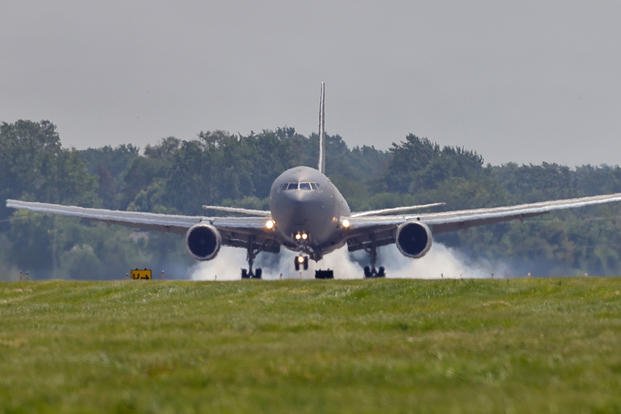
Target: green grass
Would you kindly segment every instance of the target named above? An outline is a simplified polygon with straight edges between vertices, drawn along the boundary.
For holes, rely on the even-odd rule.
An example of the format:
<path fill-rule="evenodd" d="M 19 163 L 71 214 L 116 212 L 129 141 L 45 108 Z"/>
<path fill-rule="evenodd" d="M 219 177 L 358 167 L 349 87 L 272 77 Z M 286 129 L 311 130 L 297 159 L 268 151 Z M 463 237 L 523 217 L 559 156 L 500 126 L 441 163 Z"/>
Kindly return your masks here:
<path fill-rule="evenodd" d="M 0 412 L 313 412 L 594 412 L 621 412 L 621 279 L 576 278 L 572 279 L 458 280 L 425 281 L 415 280 L 234 282 L 160 282 L 148 281 L 96 282 L 17 282 L 0 284 Z"/>

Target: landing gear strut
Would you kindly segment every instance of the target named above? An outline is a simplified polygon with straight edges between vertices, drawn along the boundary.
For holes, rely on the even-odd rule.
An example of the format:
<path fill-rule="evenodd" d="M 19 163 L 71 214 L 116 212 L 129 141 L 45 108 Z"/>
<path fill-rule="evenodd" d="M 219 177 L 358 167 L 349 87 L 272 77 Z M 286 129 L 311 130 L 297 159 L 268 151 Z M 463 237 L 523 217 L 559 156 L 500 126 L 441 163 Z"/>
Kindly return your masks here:
<path fill-rule="evenodd" d="M 256 257 L 260 250 L 256 248 L 254 244 L 254 240 L 251 238 L 248 243 L 247 251 L 247 255 L 248 269 L 241 269 L 241 279 L 262 279 L 262 270 L 260 267 L 253 271 L 253 264 Z"/>
<path fill-rule="evenodd" d="M 382 266 L 376 269 L 377 253 L 377 247 L 373 244 L 369 247 L 365 248 L 365 251 L 369 254 L 370 258 L 370 266 L 364 266 L 364 278 L 385 278 L 386 274 L 385 273 L 385 268 Z"/>
<path fill-rule="evenodd" d="M 298 271 L 302 268 L 304 270 L 308 270 L 308 263 L 309 259 L 308 256 L 303 256 L 299 255 L 301 256 L 296 256 L 294 260 L 294 266 L 296 271 Z"/>

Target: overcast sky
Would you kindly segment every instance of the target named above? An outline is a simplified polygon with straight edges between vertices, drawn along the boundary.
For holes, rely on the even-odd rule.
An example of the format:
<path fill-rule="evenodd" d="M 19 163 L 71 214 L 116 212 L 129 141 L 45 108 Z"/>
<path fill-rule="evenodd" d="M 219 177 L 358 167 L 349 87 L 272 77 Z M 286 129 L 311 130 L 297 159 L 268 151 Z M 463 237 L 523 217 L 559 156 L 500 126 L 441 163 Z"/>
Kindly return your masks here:
<path fill-rule="evenodd" d="M 80 148 L 130 143 L 143 147 L 164 137 L 194 138 L 199 131 L 218 129 L 244 133 L 288 125 L 307 135 L 316 131 L 320 80 L 327 81 L 326 122 L 328 133 L 341 135 L 350 146 L 367 144 L 385 149 L 411 132 L 446 145 L 456 145 L 476 150 L 490 163 L 547 161 L 568 164 L 621 164 L 621 0 L 363 1 L 359 0 L 305 1 L 172 1 L 2 0 L 0 15 L 0 121 L 48 119 L 57 124 L 64 145 Z"/>

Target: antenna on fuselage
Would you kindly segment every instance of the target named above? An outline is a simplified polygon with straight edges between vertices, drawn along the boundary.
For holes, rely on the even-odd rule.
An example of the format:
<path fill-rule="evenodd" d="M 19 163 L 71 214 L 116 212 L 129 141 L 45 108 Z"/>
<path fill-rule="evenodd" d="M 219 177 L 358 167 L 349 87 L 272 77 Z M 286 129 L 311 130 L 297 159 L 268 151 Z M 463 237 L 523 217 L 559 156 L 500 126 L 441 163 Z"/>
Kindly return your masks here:
<path fill-rule="evenodd" d="M 320 106 L 319 111 L 319 147 L 318 170 L 323 174 L 325 174 L 325 82 L 322 82 L 321 85 Z"/>

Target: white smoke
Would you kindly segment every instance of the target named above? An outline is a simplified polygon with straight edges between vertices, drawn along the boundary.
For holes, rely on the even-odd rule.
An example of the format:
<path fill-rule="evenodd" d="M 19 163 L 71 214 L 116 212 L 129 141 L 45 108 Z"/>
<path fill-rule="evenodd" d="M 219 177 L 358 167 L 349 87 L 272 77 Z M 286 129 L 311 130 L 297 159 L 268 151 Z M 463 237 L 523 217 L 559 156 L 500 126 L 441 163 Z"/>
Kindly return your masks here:
<path fill-rule="evenodd" d="M 241 269 L 246 263 L 246 253 L 244 249 L 233 248 L 229 247 L 222 247 L 215 259 L 208 261 L 198 262 L 190 268 L 190 278 L 193 280 L 239 280 L 241 277 Z"/>
<path fill-rule="evenodd" d="M 403 256 L 395 245 L 387 246 L 379 249 L 379 262 L 385 263 L 387 277 L 398 278 L 412 278 L 429 279 L 452 278 L 501 278 L 509 275 L 509 267 L 502 263 L 494 263 L 484 260 L 472 261 L 457 250 L 435 242 L 429 252 L 423 257 L 419 259 L 413 259 Z"/>
<path fill-rule="evenodd" d="M 346 248 L 342 248 L 326 256 L 317 263 L 309 261 L 309 269 L 295 272 L 294 261 L 297 254 L 284 248 L 279 255 L 265 254 L 260 254 L 255 262 L 255 268 L 262 268 L 262 278 L 267 280 L 290 279 L 313 279 L 316 269 L 333 269 L 337 278 L 361 278 L 362 270 L 358 264 L 350 259 Z M 223 247 L 216 258 L 211 261 L 199 262 L 190 269 L 191 280 L 239 280 L 241 276 L 241 269 L 247 266 L 245 250 L 233 248 Z"/>
<path fill-rule="evenodd" d="M 494 263 L 482 260 L 472 261 L 454 249 L 436 243 L 422 259 L 411 259 L 402 255 L 395 245 L 378 248 L 378 265 L 385 266 L 387 278 L 412 278 L 429 279 L 452 278 L 500 278 L 509 275 L 509 268 L 501 263 Z M 288 279 L 313 279 L 315 269 L 332 269 L 336 279 L 361 279 L 363 275 L 362 263 L 369 262 L 366 254 L 357 253 L 355 257 L 360 259 L 360 264 L 352 258 L 346 246 L 327 255 L 317 263 L 310 261 L 308 270 L 296 272 L 294 268 L 295 253 L 284 248 L 279 255 L 267 254 L 260 254 L 255 263 L 255 268 L 262 268 L 262 278 L 267 280 Z M 197 263 L 189 270 L 192 280 L 239 280 L 241 276 L 241 267 L 247 267 L 245 254 L 245 250 L 241 249 L 223 247 L 216 258 L 211 261 Z"/>

